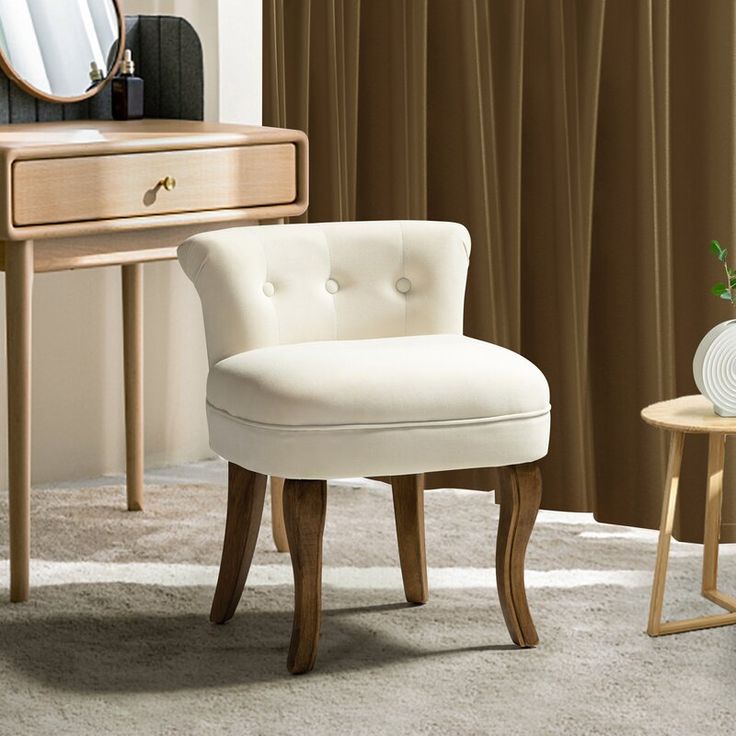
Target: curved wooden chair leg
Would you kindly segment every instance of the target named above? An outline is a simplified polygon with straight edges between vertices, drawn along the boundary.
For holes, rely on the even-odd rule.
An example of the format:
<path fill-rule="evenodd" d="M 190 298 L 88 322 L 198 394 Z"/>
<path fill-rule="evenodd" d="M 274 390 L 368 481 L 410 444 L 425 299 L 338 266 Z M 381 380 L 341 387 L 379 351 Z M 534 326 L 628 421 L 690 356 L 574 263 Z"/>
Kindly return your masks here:
<path fill-rule="evenodd" d="M 289 549 L 284 522 L 283 509 L 283 497 L 284 479 L 279 477 L 271 476 L 270 480 L 271 494 L 271 519 L 272 533 L 274 544 L 278 552 L 283 553 L 287 553 Z"/>
<path fill-rule="evenodd" d="M 526 549 L 540 505 L 542 489 L 541 473 L 537 465 L 532 463 L 507 467 L 501 474 L 501 503 L 496 555 L 496 570 L 498 593 L 507 628 L 514 643 L 521 647 L 534 647 L 538 642 L 538 636 L 528 607 L 524 579 L 524 565 Z"/>
<path fill-rule="evenodd" d="M 424 604 L 428 599 L 428 589 L 424 521 L 424 474 L 392 476 L 391 480 L 400 561 L 406 600 L 411 603 Z"/>
<path fill-rule="evenodd" d="M 209 619 L 214 623 L 222 624 L 232 618 L 240 600 L 249 569 L 252 561 L 263 511 L 267 477 L 245 469 L 233 463 L 229 463 L 228 472 L 228 504 L 224 542 L 218 580 Z"/>
<path fill-rule="evenodd" d="M 305 673 L 313 668 L 317 655 L 320 631 L 322 560 L 322 539 L 325 520 L 327 483 L 320 480 L 296 480 L 286 479 L 283 496 L 285 524 L 294 575 L 295 593 L 295 606 L 291 640 L 287 663 L 289 671 L 293 674 Z"/>

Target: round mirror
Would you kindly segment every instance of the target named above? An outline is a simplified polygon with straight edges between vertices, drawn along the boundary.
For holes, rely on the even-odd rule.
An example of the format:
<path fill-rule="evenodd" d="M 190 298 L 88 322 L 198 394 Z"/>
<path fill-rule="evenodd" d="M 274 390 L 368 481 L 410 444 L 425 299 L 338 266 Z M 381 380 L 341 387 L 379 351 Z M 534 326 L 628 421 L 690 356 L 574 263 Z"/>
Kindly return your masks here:
<path fill-rule="evenodd" d="M 124 47 L 125 26 L 119 0 L 0 0 L 0 65 L 5 73 L 23 89 L 36 97 L 55 102 L 74 102 L 93 96 L 117 70 Z"/>

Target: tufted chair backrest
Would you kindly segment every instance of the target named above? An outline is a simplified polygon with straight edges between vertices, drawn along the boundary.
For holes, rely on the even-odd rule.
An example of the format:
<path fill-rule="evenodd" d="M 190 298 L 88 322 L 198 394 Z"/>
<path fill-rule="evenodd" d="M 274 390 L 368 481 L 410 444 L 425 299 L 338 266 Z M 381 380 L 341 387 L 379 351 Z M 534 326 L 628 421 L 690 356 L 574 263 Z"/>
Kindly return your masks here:
<path fill-rule="evenodd" d="M 446 222 L 388 221 L 372 222 L 278 225 L 233 228 L 194 236 L 178 247 L 178 258 L 184 270 L 197 288 L 202 304 L 210 366 L 234 354 L 261 347 L 309 341 L 387 337 L 409 335 L 462 333 L 464 295 L 470 247 L 469 233 L 462 225 Z"/>

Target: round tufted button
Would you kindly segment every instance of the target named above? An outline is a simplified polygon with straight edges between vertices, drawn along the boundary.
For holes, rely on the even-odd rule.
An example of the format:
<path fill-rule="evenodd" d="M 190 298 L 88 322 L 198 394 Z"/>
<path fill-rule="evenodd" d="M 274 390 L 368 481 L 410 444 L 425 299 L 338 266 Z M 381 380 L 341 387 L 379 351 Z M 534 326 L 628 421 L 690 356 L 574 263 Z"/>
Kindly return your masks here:
<path fill-rule="evenodd" d="M 275 294 L 275 289 L 273 283 L 269 282 L 265 282 L 263 285 L 263 292 L 267 297 L 271 297 Z"/>
<path fill-rule="evenodd" d="M 405 294 L 409 292 L 411 288 L 411 283 L 409 279 L 402 277 L 396 282 L 395 286 L 398 291 Z"/>
<path fill-rule="evenodd" d="M 325 287 L 328 293 L 333 294 L 337 293 L 339 289 L 338 283 L 334 279 L 330 279 L 326 281 Z"/>

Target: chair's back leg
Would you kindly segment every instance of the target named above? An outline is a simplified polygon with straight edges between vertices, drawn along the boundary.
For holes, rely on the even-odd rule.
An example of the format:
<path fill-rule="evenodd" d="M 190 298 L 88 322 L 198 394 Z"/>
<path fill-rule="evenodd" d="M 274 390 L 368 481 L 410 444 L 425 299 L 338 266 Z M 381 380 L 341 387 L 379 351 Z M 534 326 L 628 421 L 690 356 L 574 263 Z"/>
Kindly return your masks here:
<path fill-rule="evenodd" d="M 506 624 L 512 639 L 520 647 L 532 647 L 538 643 L 538 636 L 528 607 L 524 579 L 524 566 L 526 549 L 540 505 L 542 490 L 541 474 L 537 464 L 531 463 L 507 467 L 500 473 L 501 483 L 501 503 L 496 555 L 496 570 L 498 593 Z"/>
<path fill-rule="evenodd" d="M 426 603 L 428 599 L 428 589 L 424 521 L 424 474 L 392 476 L 391 481 L 400 561 L 405 594 L 408 602 L 420 604 Z"/>
<path fill-rule="evenodd" d="M 305 673 L 313 668 L 317 655 L 320 631 L 322 562 L 322 541 L 326 509 L 326 482 L 319 480 L 297 480 L 287 479 L 284 484 L 283 499 L 284 518 L 295 583 L 295 606 L 291 640 L 287 663 L 289 671 L 293 674 Z"/>
<path fill-rule="evenodd" d="M 284 523 L 283 512 L 283 495 L 284 479 L 276 476 L 270 476 L 271 499 L 272 533 L 274 544 L 278 552 L 285 553 L 289 551 Z"/>
<path fill-rule="evenodd" d="M 210 616 L 211 622 L 221 624 L 232 618 L 239 602 L 253 557 L 263 510 L 267 476 L 249 471 L 233 463 L 228 464 L 228 503 L 225 536 L 217 585 Z"/>

